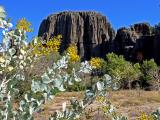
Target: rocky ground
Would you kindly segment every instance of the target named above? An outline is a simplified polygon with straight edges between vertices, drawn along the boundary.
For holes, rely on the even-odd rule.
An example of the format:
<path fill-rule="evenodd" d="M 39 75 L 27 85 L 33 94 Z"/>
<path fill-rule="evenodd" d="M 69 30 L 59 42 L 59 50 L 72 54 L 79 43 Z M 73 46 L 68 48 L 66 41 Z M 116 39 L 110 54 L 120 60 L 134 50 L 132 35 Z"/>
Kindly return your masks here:
<path fill-rule="evenodd" d="M 155 91 L 140 91 L 133 90 L 129 91 L 123 91 L 109 92 L 109 99 L 116 108 L 117 112 L 128 117 L 129 119 L 130 120 L 136 120 L 141 113 L 144 112 L 148 114 L 154 111 L 159 107 L 160 107 L 160 93 L 159 93 Z M 57 109 L 60 110 L 62 109 L 62 103 L 66 101 L 69 107 L 69 100 L 73 97 L 79 98 L 79 99 L 83 97 L 83 93 L 81 92 L 66 92 L 68 93 L 64 93 L 58 94 L 54 100 L 49 102 L 43 106 L 44 110 L 44 111 L 39 113 L 35 113 L 35 119 L 38 120 L 47 120 L 50 115 L 50 114 L 54 113 Z M 86 113 L 88 114 L 87 117 L 88 118 L 83 118 L 83 120 L 87 119 L 98 120 L 105 120 L 103 116 L 99 110 L 98 112 L 99 104 L 96 102 L 95 102 L 87 108 Z"/>

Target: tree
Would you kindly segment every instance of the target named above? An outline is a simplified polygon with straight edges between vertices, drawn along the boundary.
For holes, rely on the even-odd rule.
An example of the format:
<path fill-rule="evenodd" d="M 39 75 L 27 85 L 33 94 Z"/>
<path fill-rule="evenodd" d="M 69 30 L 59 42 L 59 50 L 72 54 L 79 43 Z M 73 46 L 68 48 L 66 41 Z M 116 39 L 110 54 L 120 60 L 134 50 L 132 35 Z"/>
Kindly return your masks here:
<path fill-rule="evenodd" d="M 154 73 L 158 68 L 157 64 L 155 63 L 154 59 L 150 59 L 152 60 L 147 60 L 143 61 L 143 64 L 141 65 L 142 79 L 142 80 L 147 81 L 154 79 Z"/>
<path fill-rule="evenodd" d="M 113 53 L 111 53 L 107 55 L 107 62 L 105 66 L 106 72 L 110 74 L 110 75 L 121 83 L 123 83 L 127 81 L 129 89 L 130 87 L 131 89 L 131 81 L 135 80 L 136 79 L 140 76 L 141 72 L 140 71 L 140 65 L 138 63 L 133 65 L 133 64 L 128 61 L 126 61 L 124 57 L 121 55 L 119 56 Z"/>
<path fill-rule="evenodd" d="M 160 69 L 158 67 L 157 71 L 156 69 L 153 75 L 155 81 L 157 86 L 158 91 L 160 92 Z"/>

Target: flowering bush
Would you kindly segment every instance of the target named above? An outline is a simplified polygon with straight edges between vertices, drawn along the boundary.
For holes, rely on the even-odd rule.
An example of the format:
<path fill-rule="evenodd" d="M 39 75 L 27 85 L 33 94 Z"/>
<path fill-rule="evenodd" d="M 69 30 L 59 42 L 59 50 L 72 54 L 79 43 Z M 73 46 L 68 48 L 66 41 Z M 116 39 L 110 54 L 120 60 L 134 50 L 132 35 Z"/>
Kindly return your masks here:
<path fill-rule="evenodd" d="M 59 48 L 60 50 L 61 37 L 63 36 L 59 35 L 55 37 L 48 40 L 44 43 L 44 41 L 43 41 L 39 38 L 35 37 L 31 44 L 32 53 L 35 55 L 41 56 L 44 55 L 48 55 L 52 53 L 58 52 Z"/>
<path fill-rule="evenodd" d="M 91 58 L 90 63 L 92 67 L 92 68 L 96 69 L 100 69 L 101 68 L 103 64 L 103 60 L 101 58 L 95 57 L 96 58 Z"/>
<path fill-rule="evenodd" d="M 153 116 L 151 115 L 147 115 L 147 114 L 143 112 L 139 118 L 136 120 L 154 120 Z"/>
<path fill-rule="evenodd" d="M 77 46 L 74 44 L 72 44 L 68 47 L 67 52 L 68 54 L 71 62 L 77 62 L 81 59 L 80 58 L 78 54 Z"/>
<path fill-rule="evenodd" d="M 31 32 L 32 30 L 31 28 L 30 30 L 31 23 L 26 20 L 26 18 L 24 18 L 20 19 L 17 23 L 16 28 L 20 30 L 23 30 L 27 32 Z"/>

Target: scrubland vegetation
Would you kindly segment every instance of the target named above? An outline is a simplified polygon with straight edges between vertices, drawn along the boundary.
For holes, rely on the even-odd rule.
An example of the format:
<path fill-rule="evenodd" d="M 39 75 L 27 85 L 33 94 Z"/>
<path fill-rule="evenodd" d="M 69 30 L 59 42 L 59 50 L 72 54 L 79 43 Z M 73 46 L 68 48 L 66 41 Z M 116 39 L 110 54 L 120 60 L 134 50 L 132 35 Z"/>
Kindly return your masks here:
<path fill-rule="evenodd" d="M 139 96 L 143 96 L 141 100 L 131 102 L 137 104 L 142 104 L 146 99 L 141 92 L 141 89 L 151 89 L 159 90 L 160 85 L 159 74 L 159 68 L 153 59 L 143 61 L 143 63 L 133 63 L 126 61 L 123 56 L 110 53 L 106 55 L 106 60 L 99 58 L 93 58 L 89 61 L 81 61 L 76 45 L 72 44 L 68 47 L 64 53 L 59 53 L 61 42 L 61 35 L 56 36 L 48 40 L 44 40 L 41 38 L 36 37 L 28 43 L 26 43 L 26 33 L 32 31 L 31 24 L 24 18 L 18 21 L 15 29 L 12 24 L 6 19 L 3 7 L 0 7 L 0 27 L 2 30 L 3 35 L 0 59 L 0 98 L 1 102 L 0 109 L 0 119 L 5 120 L 30 120 L 35 119 L 36 113 L 40 116 L 46 108 L 50 101 L 56 100 L 58 95 L 65 96 L 66 92 L 72 92 L 79 91 L 80 97 L 75 97 L 78 95 L 73 95 L 70 100 L 70 103 L 62 102 L 62 109 L 58 109 L 48 115 L 48 120 L 62 120 L 85 119 L 90 119 L 94 118 L 94 115 L 89 115 L 88 109 L 90 105 L 99 105 L 98 110 L 106 120 L 127 120 L 127 116 L 123 116 L 122 111 L 117 112 L 115 107 L 111 104 L 116 102 L 119 97 L 125 93 L 116 93 L 121 89 L 135 89 Z M 142 114 L 134 118 L 138 120 L 160 120 L 160 110 L 157 105 L 155 110 L 148 113 L 142 112 Z M 130 106 L 130 100 L 126 97 L 129 101 L 121 102 L 120 107 L 126 106 Z M 113 96 L 117 94 L 119 95 L 117 97 L 109 98 L 110 92 Z M 159 98 L 154 95 L 153 100 L 159 102 Z"/>

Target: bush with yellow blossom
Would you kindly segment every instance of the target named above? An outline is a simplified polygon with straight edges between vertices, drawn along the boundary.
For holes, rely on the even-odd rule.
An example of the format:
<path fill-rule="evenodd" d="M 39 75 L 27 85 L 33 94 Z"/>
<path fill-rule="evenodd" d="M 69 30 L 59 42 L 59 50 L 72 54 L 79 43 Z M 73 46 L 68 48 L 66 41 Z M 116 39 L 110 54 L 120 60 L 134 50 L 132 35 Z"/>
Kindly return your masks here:
<path fill-rule="evenodd" d="M 144 111 L 139 118 L 136 120 L 154 120 L 153 116 L 151 115 L 147 115 Z"/>
<path fill-rule="evenodd" d="M 27 32 L 32 32 L 32 31 L 31 27 L 30 29 L 31 23 L 26 20 L 26 18 L 21 18 L 23 19 L 18 20 L 16 27 L 17 29 L 26 31 Z"/>
<path fill-rule="evenodd" d="M 67 49 L 67 53 L 69 56 L 71 62 L 76 62 L 80 61 L 80 56 L 78 54 L 77 46 L 75 44 L 71 44 Z"/>
<path fill-rule="evenodd" d="M 92 68 L 97 69 L 98 69 L 102 68 L 103 62 L 104 61 L 100 58 L 96 57 L 95 58 L 91 58 L 90 63 L 92 67 Z"/>
<path fill-rule="evenodd" d="M 50 39 L 45 42 L 47 43 L 43 43 L 43 41 L 38 38 L 34 38 L 36 39 L 32 42 L 35 42 L 31 44 L 31 46 L 33 54 L 38 55 L 48 55 L 53 52 L 58 52 L 59 49 L 61 44 L 61 40 L 62 36 L 60 35 L 56 36 L 55 37 Z"/>

